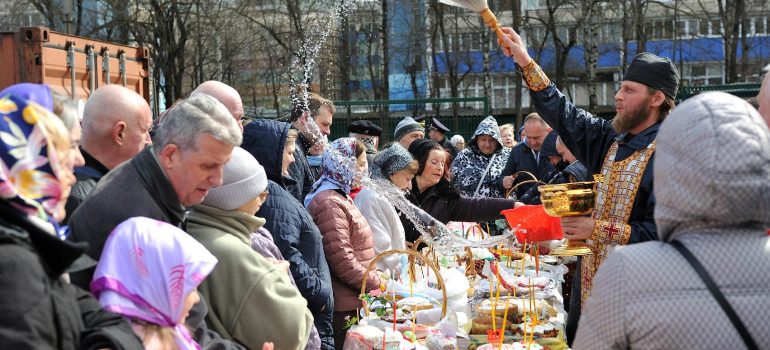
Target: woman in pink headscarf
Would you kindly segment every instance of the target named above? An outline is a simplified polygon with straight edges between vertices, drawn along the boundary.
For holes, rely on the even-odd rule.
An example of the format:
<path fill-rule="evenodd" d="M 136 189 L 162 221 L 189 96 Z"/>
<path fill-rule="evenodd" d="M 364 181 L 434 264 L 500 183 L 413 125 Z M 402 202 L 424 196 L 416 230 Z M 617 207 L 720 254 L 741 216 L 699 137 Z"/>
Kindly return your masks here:
<path fill-rule="evenodd" d="M 172 225 L 147 218 L 135 217 L 125 221 L 114 229 L 107 241 L 91 285 L 91 290 L 105 309 L 122 315 L 129 320 L 135 333 L 141 338 L 147 350 L 179 350 L 200 349 L 199 345 L 194 341 L 184 323 L 189 311 L 200 300 L 196 289 L 216 265 L 217 259 L 192 237 Z"/>

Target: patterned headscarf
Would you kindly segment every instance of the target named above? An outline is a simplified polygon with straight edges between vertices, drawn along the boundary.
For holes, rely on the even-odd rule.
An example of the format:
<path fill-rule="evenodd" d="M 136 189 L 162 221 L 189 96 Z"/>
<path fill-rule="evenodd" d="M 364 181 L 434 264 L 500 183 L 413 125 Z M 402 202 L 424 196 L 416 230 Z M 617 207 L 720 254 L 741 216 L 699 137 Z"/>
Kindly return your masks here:
<path fill-rule="evenodd" d="M 106 310 L 163 327 L 175 328 L 174 338 L 179 350 L 200 349 L 199 345 L 193 340 L 184 324 L 176 323 L 182 315 L 186 297 L 190 293 L 210 274 L 218 260 L 193 238 L 173 225 L 147 218 L 136 217 L 127 220 L 116 227 L 107 240 L 91 286 L 91 291 Z"/>
<path fill-rule="evenodd" d="M 307 208 L 317 193 L 330 189 L 339 189 L 347 194 L 350 193 L 352 186 L 356 176 L 356 139 L 347 137 L 348 138 L 340 138 L 332 142 L 323 154 L 321 167 L 320 178 L 313 184 L 312 191 L 306 197 L 304 203 Z"/>
<path fill-rule="evenodd" d="M 68 147 L 69 141 L 67 131 L 60 119 L 38 104 L 17 96 L 8 94 L 0 94 L 0 197 L 18 209 L 30 215 L 46 219 L 54 213 L 63 196 L 59 173 L 60 166 L 55 144 L 60 147 Z"/>
<path fill-rule="evenodd" d="M 12 85 L 0 91 L 0 96 L 10 95 L 14 95 L 23 99 L 36 103 L 49 111 L 53 111 L 54 107 L 53 98 L 50 88 L 46 85 L 42 84 L 26 83 L 22 83 L 18 84 Z"/>

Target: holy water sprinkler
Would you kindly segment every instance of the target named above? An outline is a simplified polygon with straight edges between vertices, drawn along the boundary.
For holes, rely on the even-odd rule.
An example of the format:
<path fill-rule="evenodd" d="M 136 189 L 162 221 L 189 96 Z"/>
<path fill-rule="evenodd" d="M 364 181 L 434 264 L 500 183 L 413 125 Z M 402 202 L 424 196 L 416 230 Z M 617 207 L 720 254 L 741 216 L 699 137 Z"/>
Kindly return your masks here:
<path fill-rule="evenodd" d="M 498 38 L 498 43 L 502 46 L 507 46 L 503 40 L 504 34 L 502 31 L 495 15 L 489 8 L 487 4 L 487 0 L 440 0 L 438 1 L 450 6 L 463 8 L 480 13 L 484 23 L 496 33 Z"/>

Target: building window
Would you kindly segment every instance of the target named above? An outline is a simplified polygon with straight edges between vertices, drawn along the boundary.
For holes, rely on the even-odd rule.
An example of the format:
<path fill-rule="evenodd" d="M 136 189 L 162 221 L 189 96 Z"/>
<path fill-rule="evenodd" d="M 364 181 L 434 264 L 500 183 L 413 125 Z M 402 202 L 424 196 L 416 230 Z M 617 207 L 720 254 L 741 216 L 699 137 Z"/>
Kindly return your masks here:
<path fill-rule="evenodd" d="M 767 16 L 758 16 L 760 17 L 755 17 L 751 18 L 752 28 L 754 29 L 750 32 L 753 34 L 766 34 L 768 33 L 767 28 Z"/>
<path fill-rule="evenodd" d="M 690 38 L 695 37 L 700 35 L 699 31 L 701 28 L 698 20 L 693 19 L 691 20 L 681 20 L 676 22 L 676 32 L 678 38 Z"/>
<path fill-rule="evenodd" d="M 717 36 L 722 34 L 722 21 L 719 19 L 715 19 L 710 21 L 710 30 L 709 34 L 712 35 Z"/>
<path fill-rule="evenodd" d="M 524 4 L 525 5 L 524 10 L 535 10 L 546 9 L 547 7 L 547 0 L 526 0 Z"/>
<path fill-rule="evenodd" d="M 697 86 L 720 85 L 724 84 L 723 73 L 722 67 L 720 63 L 701 63 L 699 64 L 693 64 L 689 66 L 689 86 L 697 87 Z"/>

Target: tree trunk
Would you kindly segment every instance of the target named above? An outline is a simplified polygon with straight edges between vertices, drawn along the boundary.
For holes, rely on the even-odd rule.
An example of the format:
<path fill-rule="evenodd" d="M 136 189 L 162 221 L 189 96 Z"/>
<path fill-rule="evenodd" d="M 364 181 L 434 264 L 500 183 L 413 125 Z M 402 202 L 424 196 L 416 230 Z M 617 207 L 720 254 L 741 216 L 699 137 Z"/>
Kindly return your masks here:
<path fill-rule="evenodd" d="M 381 26 L 382 54 L 381 89 L 381 99 L 388 100 L 389 98 L 389 68 L 390 63 L 389 50 L 389 33 L 390 28 L 388 18 L 388 0 L 382 0 L 382 24 Z M 389 110 L 388 105 L 384 106 L 385 111 Z"/>
<path fill-rule="evenodd" d="M 492 78 L 490 74 L 490 61 L 489 57 L 490 49 L 490 32 L 485 26 L 483 22 L 479 16 L 479 23 L 481 28 L 481 32 L 483 63 L 483 71 L 482 75 L 483 83 L 483 96 L 487 97 L 488 100 L 491 104 L 492 88 Z M 490 115 L 494 115 L 491 107 L 489 111 Z M 490 105 L 493 107 L 494 105 Z"/>
<path fill-rule="evenodd" d="M 583 3 L 583 15 L 587 20 L 583 28 L 584 44 L 584 57 L 586 66 L 589 102 L 588 110 L 593 113 L 596 113 L 598 106 L 596 72 L 598 57 L 597 23 L 595 14 L 597 5 L 594 1 L 587 1 Z"/>
<path fill-rule="evenodd" d="M 523 97 L 522 92 L 523 84 L 522 77 L 519 70 L 517 68 L 514 73 L 515 89 L 514 95 L 515 101 L 514 111 L 516 118 L 515 122 L 517 127 L 523 123 L 522 106 L 522 101 Z M 520 28 L 522 15 L 521 12 L 521 0 L 512 0 L 512 28 L 518 32 Z"/>

